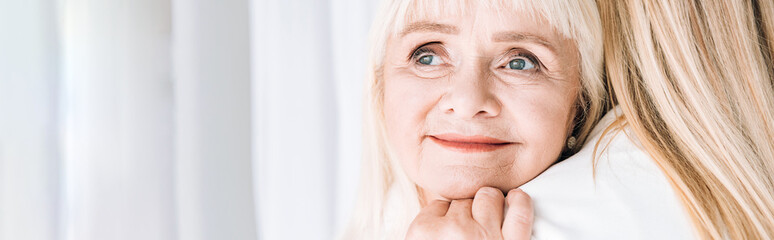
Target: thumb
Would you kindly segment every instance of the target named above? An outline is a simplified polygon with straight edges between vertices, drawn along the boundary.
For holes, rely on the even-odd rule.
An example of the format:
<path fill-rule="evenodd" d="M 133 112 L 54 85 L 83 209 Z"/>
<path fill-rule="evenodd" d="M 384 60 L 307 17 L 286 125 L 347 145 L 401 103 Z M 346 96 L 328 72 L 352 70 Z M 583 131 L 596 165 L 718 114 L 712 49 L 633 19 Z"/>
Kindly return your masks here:
<path fill-rule="evenodd" d="M 505 240 L 526 240 L 531 238 L 531 233 L 533 221 L 533 209 L 530 197 L 520 189 L 513 189 L 507 194 L 506 201 L 508 205 L 507 213 L 505 213 L 502 230 L 502 235 Z"/>

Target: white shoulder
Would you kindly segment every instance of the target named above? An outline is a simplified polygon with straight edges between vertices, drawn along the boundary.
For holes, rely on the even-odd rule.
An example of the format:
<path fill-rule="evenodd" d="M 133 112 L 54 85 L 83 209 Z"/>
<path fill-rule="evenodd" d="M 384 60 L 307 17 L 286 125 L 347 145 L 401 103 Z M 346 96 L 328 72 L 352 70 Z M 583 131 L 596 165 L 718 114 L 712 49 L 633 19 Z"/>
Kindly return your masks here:
<path fill-rule="evenodd" d="M 533 227 L 533 239 L 695 239 L 689 218 L 677 196 L 663 173 L 646 152 L 642 150 L 635 136 L 626 129 L 613 131 L 601 137 L 602 131 L 610 125 L 616 117 L 612 110 L 597 125 L 583 147 L 578 153 L 551 167 L 534 179 L 520 187 L 533 198 L 535 209 L 535 223 Z M 596 162 L 592 156 L 599 141 Z"/>

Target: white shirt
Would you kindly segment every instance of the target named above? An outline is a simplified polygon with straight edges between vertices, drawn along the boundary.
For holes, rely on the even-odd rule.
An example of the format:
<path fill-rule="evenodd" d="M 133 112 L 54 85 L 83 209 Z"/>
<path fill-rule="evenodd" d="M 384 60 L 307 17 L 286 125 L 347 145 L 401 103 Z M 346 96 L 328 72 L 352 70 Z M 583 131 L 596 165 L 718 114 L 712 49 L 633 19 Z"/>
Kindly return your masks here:
<path fill-rule="evenodd" d="M 586 143 L 579 152 L 567 159 L 551 167 L 537 177 L 520 187 L 532 197 L 535 210 L 535 221 L 533 227 L 533 239 L 546 240 L 577 239 L 696 239 L 687 213 L 662 172 L 645 151 L 642 150 L 633 133 L 626 129 L 622 131 L 612 131 L 603 138 L 598 151 L 602 151 L 608 142 L 610 143 L 606 150 L 598 154 L 595 170 L 592 156 L 594 148 L 602 133 L 616 118 L 614 111 L 609 111 L 591 133 Z"/>

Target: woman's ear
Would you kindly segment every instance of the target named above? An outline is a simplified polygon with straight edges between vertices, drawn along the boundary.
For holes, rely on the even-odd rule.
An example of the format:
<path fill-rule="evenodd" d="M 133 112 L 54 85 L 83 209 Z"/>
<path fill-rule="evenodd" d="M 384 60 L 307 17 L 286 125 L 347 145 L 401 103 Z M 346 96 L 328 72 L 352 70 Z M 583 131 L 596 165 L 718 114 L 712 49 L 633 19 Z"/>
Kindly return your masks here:
<path fill-rule="evenodd" d="M 578 137 L 578 132 L 583 123 L 583 117 L 582 113 L 584 112 L 580 103 L 582 100 L 582 96 L 579 96 L 571 110 L 570 116 L 572 116 L 568 124 L 565 137 L 565 143 L 559 160 L 561 160 L 568 157 L 574 153 L 574 150 L 577 145 Z"/>
<path fill-rule="evenodd" d="M 580 94 L 573 105 L 572 109 L 570 113 L 571 118 L 568 124 L 568 127 L 566 137 L 577 136 L 579 129 L 582 125 L 584 119 L 582 105 L 580 104 L 583 100 L 583 98 Z"/>

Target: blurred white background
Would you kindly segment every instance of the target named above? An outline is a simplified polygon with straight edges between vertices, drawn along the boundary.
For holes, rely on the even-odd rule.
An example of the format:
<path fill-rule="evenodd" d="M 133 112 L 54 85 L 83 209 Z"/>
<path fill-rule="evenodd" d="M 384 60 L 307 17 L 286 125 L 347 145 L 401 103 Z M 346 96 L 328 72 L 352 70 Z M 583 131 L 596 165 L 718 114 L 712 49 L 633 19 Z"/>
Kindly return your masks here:
<path fill-rule="evenodd" d="M 359 176 L 362 84 L 366 65 L 367 34 L 378 0 L 0 0 L 0 240 L 52 239 L 61 240 L 151 239 L 331 239 L 346 222 L 353 204 Z"/>

